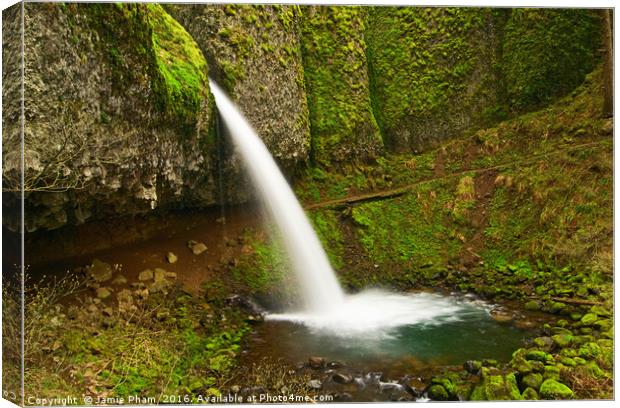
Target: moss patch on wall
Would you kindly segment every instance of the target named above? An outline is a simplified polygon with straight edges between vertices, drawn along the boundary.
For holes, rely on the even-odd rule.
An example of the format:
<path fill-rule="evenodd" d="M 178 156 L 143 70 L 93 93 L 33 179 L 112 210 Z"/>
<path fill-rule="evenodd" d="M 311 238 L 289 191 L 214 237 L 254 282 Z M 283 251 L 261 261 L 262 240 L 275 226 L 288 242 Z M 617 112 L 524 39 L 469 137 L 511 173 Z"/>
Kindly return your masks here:
<path fill-rule="evenodd" d="M 494 66 L 496 55 L 496 21 L 491 9 L 472 8 L 374 7 L 370 10 L 367 30 L 368 56 L 373 86 L 372 92 L 376 115 L 387 144 L 395 150 L 423 149 L 440 141 L 457 135 L 486 118 L 497 103 L 497 73 Z"/>
<path fill-rule="evenodd" d="M 175 20 L 158 4 L 148 4 L 148 10 L 149 20 L 152 26 L 152 40 L 153 50 L 156 56 L 156 62 L 161 81 L 159 82 L 160 102 L 164 108 L 172 114 L 182 118 L 193 118 L 201 107 L 202 101 L 208 94 L 207 64 L 202 53 L 192 38 L 179 23 Z"/>
<path fill-rule="evenodd" d="M 368 75 L 366 60 L 366 45 L 364 37 L 366 10 L 359 7 L 304 7 L 303 12 L 303 26 L 301 38 L 305 78 L 307 87 L 312 137 L 311 156 L 315 163 L 324 166 L 334 163 L 365 161 L 375 158 L 382 149 L 382 139 L 371 108 Z"/>
<path fill-rule="evenodd" d="M 566 94 L 579 85 L 596 64 L 599 56 L 600 38 L 600 24 L 599 17 L 594 10 L 565 9 L 513 9 L 505 28 L 501 66 L 507 88 L 509 102 L 512 108 L 517 111 L 531 110 L 547 104 L 555 98 Z"/>

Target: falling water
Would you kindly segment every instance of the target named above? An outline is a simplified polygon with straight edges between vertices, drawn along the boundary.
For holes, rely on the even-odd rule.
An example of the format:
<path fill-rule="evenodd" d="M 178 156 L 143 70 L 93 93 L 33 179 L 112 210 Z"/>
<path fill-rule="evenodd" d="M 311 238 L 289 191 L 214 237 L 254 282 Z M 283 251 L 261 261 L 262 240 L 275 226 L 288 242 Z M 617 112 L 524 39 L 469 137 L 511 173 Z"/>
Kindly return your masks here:
<path fill-rule="evenodd" d="M 210 81 L 211 89 L 223 122 L 227 128 L 235 147 L 240 154 L 251 178 L 272 220 L 279 229 L 293 268 L 302 286 L 302 291 L 306 305 L 309 311 L 317 312 L 333 310 L 335 306 L 343 302 L 344 295 L 324 251 L 301 206 L 268 150 L 251 126 L 225 94 L 214 81 Z"/>
<path fill-rule="evenodd" d="M 305 311 L 268 315 L 266 319 L 288 321 L 302 324 L 314 330 L 342 337 L 362 337 L 381 338 L 392 335 L 397 328 L 434 324 L 450 321 L 459 321 L 470 312 L 466 306 L 448 297 L 423 293 L 398 294 L 376 289 L 367 290 L 351 295 L 344 294 L 324 251 L 301 206 L 266 147 L 251 126 L 223 91 L 211 80 L 211 89 L 221 116 L 235 147 L 240 154 L 252 180 L 273 222 L 278 228 L 291 263 L 300 283 L 306 306 Z"/>

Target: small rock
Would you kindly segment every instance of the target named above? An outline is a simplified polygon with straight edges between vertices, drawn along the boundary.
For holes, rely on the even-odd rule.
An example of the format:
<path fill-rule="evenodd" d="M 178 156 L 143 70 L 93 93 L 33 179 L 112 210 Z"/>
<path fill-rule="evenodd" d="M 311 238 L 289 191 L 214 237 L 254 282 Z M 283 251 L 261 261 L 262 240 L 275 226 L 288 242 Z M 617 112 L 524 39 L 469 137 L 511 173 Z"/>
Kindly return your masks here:
<path fill-rule="evenodd" d="M 188 243 L 190 249 L 194 255 L 199 255 L 206 251 L 207 247 L 204 243 L 200 242 L 190 241 L 190 243 Z"/>
<path fill-rule="evenodd" d="M 87 307 L 87 310 L 92 313 L 97 313 L 99 310 L 97 306 L 93 304 L 92 304 Z"/>
<path fill-rule="evenodd" d="M 102 299 L 102 300 L 107 299 L 111 294 L 111 290 L 106 287 L 99 287 L 96 292 L 97 298 Z"/>
<path fill-rule="evenodd" d="M 166 256 L 168 263 L 173 264 L 177 262 L 178 258 L 173 252 L 168 252 Z"/>
<path fill-rule="evenodd" d="M 325 359 L 321 357 L 310 357 L 309 360 L 309 366 L 312 368 L 317 369 L 324 368 L 326 363 Z"/>
<path fill-rule="evenodd" d="M 106 307 L 108 308 L 104 308 L 102 312 L 103 312 L 104 315 L 108 316 L 112 316 L 113 314 L 113 309 L 110 307 Z"/>
<path fill-rule="evenodd" d="M 332 377 L 333 381 L 340 384 L 347 384 L 351 382 L 353 380 L 351 376 L 345 374 L 339 373 L 334 373 Z"/>
<path fill-rule="evenodd" d="M 124 285 L 127 283 L 127 279 L 126 277 L 122 275 L 117 275 L 112 282 L 113 285 L 118 285 L 116 286 Z"/>
<path fill-rule="evenodd" d="M 138 279 L 141 281 L 147 281 L 153 279 L 153 272 L 151 269 L 147 269 L 140 272 Z"/>
<path fill-rule="evenodd" d="M 322 384 L 320 380 L 316 380 L 316 379 L 314 380 L 310 380 L 308 383 L 308 387 L 312 389 L 316 389 L 317 390 L 321 388 Z"/>
<path fill-rule="evenodd" d="M 493 319 L 497 322 L 500 323 L 507 323 L 513 320 L 515 318 L 514 317 L 511 313 L 500 310 L 492 310 L 490 314 Z"/>
<path fill-rule="evenodd" d="M 165 281 L 166 276 L 166 272 L 164 269 L 160 268 L 156 268 L 154 272 L 154 276 L 153 278 L 155 283 L 159 283 L 163 281 Z"/>
<path fill-rule="evenodd" d="M 178 273 L 174 272 L 167 271 L 165 275 L 166 278 L 171 279 L 177 279 L 177 274 Z"/>
<path fill-rule="evenodd" d="M 531 388 L 527 388 L 523 391 L 522 396 L 524 400 L 527 400 L 531 401 L 534 400 L 538 400 L 538 395 L 537 391 Z"/>
<path fill-rule="evenodd" d="M 231 393 L 236 394 L 240 392 L 241 388 L 241 387 L 237 385 L 232 385 L 230 389 Z"/>
<path fill-rule="evenodd" d="M 96 258 L 88 269 L 88 271 L 91 277 L 97 282 L 104 282 L 112 278 L 113 273 L 112 268 L 108 263 L 103 262 Z"/>

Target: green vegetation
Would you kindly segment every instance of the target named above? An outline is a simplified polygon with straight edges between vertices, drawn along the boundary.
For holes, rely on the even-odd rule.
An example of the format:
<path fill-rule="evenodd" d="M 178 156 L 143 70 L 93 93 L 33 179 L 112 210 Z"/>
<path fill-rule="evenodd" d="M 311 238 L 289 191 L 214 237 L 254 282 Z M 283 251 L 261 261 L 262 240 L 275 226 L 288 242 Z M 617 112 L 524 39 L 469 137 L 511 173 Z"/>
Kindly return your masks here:
<path fill-rule="evenodd" d="M 371 108 L 365 50 L 366 46 L 363 35 L 365 27 L 365 10 L 359 7 L 312 7 L 304 8 L 301 42 L 312 137 L 311 148 L 311 156 L 315 163 L 321 166 L 327 166 L 331 163 L 362 162 L 376 157 L 382 148 L 382 142 L 378 127 Z"/>
<path fill-rule="evenodd" d="M 213 316 L 212 305 L 175 289 L 169 295 L 153 294 L 145 299 L 125 291 L 119 293 L 118 305 L 93 302 L 91 297 L 80 295 L 85 301 L 83 305 L 77 304 L 63 305 L 60 301 L 64 296 L 77 294 L 86 290 L 86 282 L 69 277 L 50 286 L 31 286 L 32 290 L 26 297 L 27 333 L 26 397 L 53 397 L 55 392 L 74 390 L 76 396 L 86 389 L 97 395 L 112 395 L 125 398 L 137 395 L 156 397 L 160 403 L 165 395 L 187 395 L 190 400 L 177 402 L 196 402 L 196 396 L 214 396 L 220 394 L 219 388 L 235 364 L 241 338 L 248 328 L 238 310 L 219 307 L 217 318 Z"/>
<path fill-rule="evenodd" d="M 202 53 L 192 38 L 179 23 L 175 20 L 158 4 L 148 4 L 148 10 L 149 20 L 152 25 L 152 43 L 156 58 L 156 62 L 161 79 L 158 83 L 161 105 L 171 114 L 186 120 L 195 118 L 197 112 L 201 107 L 202 100 L 208 96 L 207 65 Z"/>
<path fill-rule="evenodd" d="M 367 32 L 368 44 L 368 60 L 372 77 L 374 110 L 386 142 L 397 151 L 426 148 L 440 140 L 456 135 L 469 128 L 482 113 L 482 109 L 496 103 L 496 78 L 492 68 L 495 61 L 495 39 L 493 15 L 490 9 L 462 8 L 376 7 L 370 10 Z"/>
<path fill-rule="evenodd" d="M 501 66 L 511 107 L 518 111 L 528 111 L 545 105 L 557 97 L 568 93 L 580 84 L 597 63 L 600 45 L 600 24 L 599 17 L 594 10 L 564 9 L 514 9 L 511 14 L 504 30 L 503 54 Z"/>

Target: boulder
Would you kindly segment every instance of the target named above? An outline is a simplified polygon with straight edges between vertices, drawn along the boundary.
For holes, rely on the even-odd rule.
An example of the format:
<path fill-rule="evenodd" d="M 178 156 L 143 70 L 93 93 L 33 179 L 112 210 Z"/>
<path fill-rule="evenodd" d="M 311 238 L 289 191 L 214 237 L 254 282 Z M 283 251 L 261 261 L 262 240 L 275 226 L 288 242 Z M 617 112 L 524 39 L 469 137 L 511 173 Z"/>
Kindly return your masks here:
<path fill-rule="evenodd" d="M 553 379 L 548 379 L 543 382 L 540 388 L 539 393 L 541 398 L 550 400 L 559 399 L 571 399 L 574 395 L 573 391 L 567 386 Z"/>

